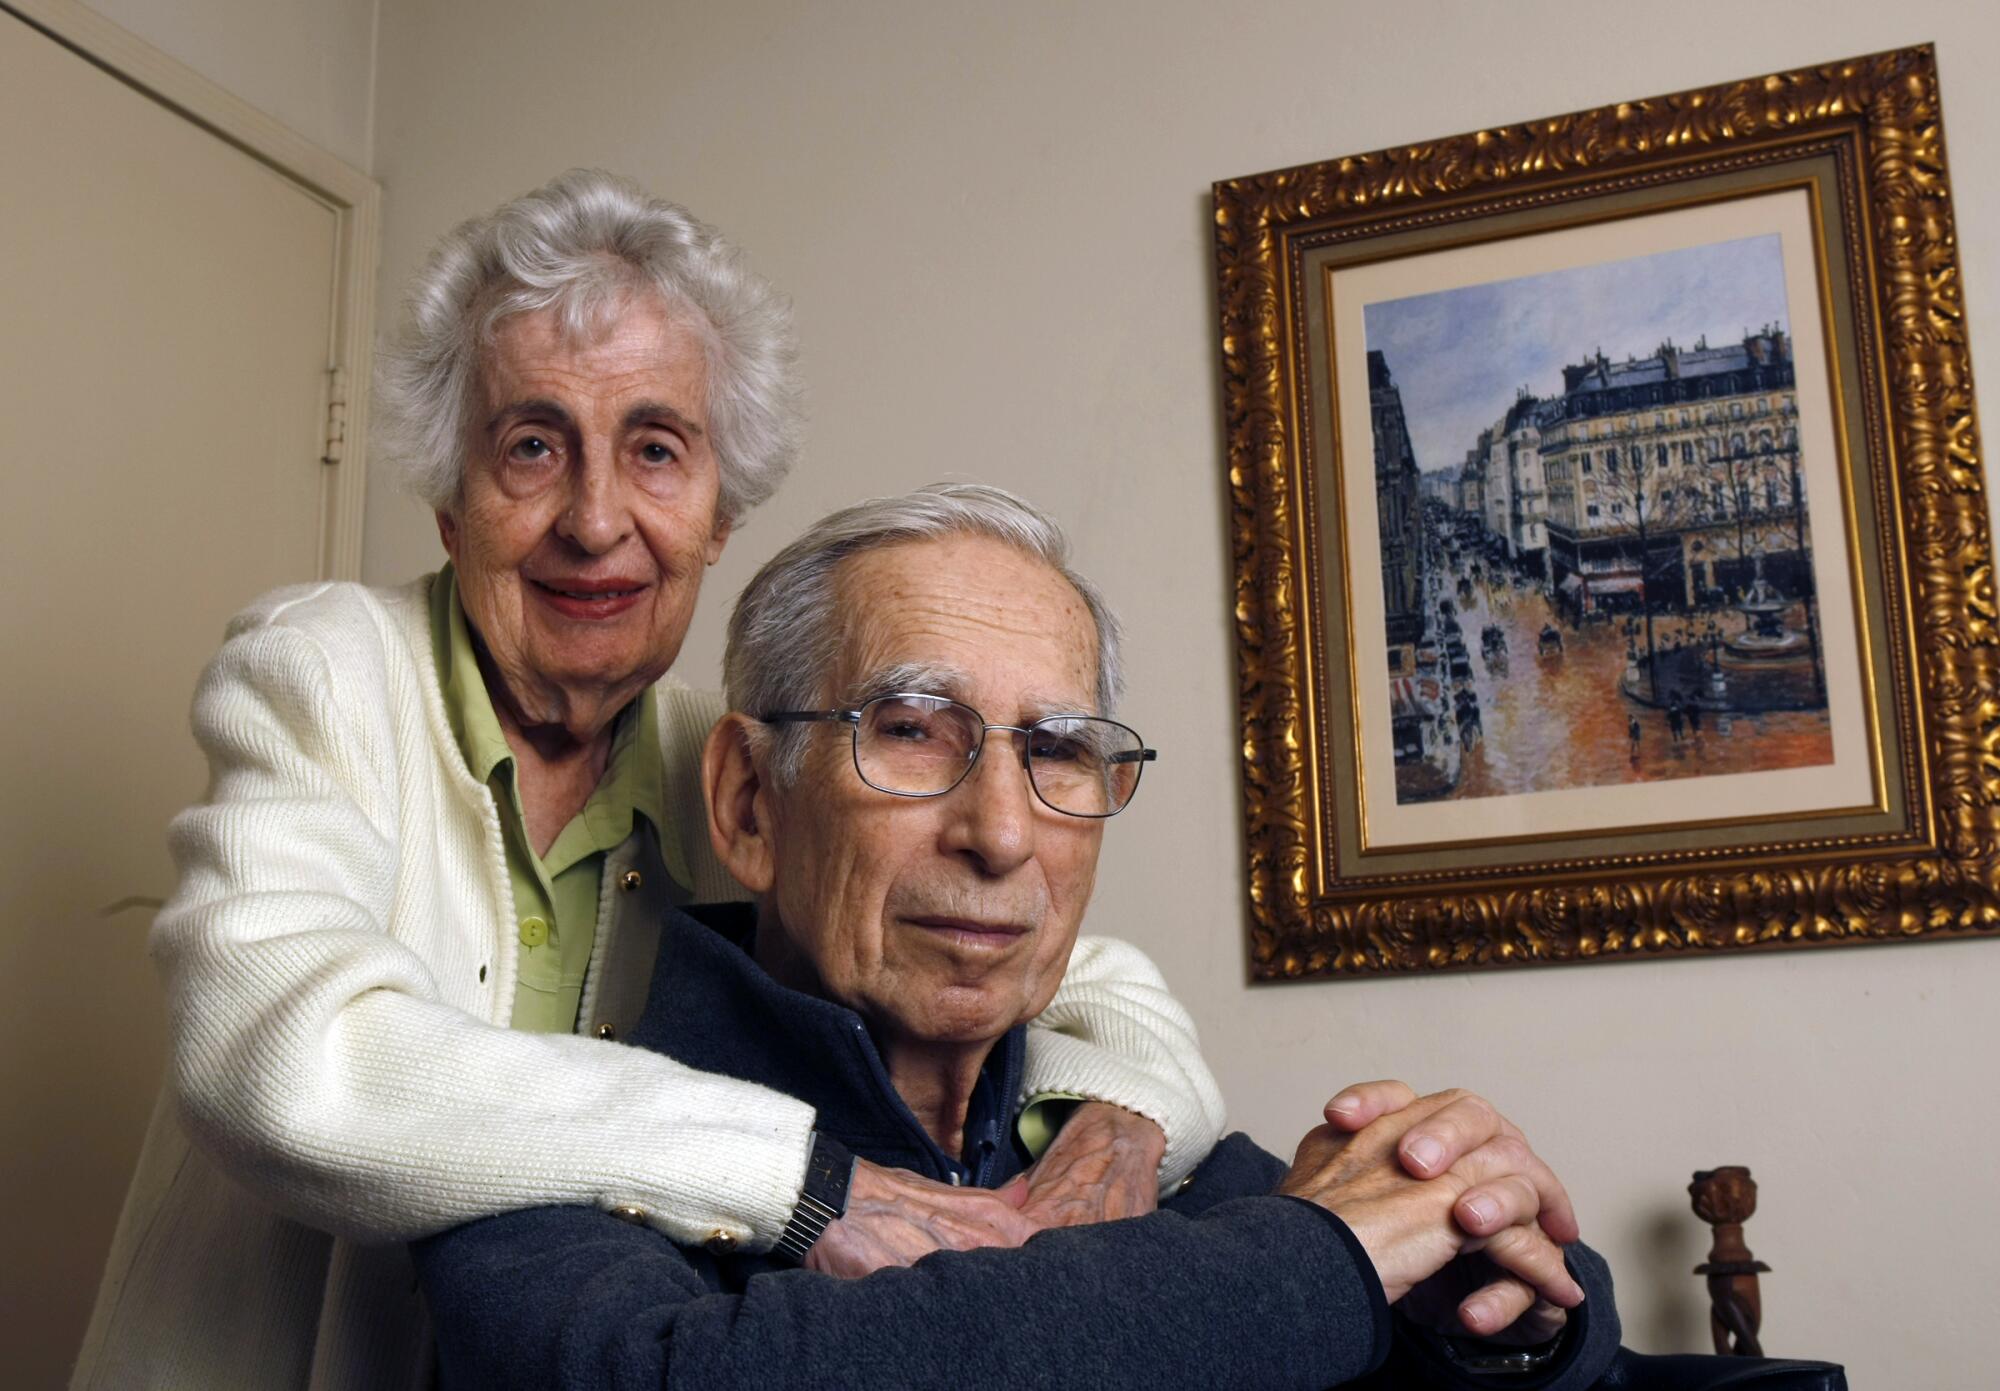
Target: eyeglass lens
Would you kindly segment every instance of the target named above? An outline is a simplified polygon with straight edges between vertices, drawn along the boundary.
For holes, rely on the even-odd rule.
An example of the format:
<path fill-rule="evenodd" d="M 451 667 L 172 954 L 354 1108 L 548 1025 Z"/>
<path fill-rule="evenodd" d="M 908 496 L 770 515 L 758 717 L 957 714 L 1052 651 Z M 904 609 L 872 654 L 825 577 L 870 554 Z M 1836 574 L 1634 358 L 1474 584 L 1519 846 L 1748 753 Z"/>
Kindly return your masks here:
<path fill-rule="evenodd" d="M 969 707 L 940 697 L 893 695 L 872 700 L 862 707 L 855 729 L 856 764 L 864 779 L 879 790 L 910 795 L 935 795 L 948 791 L 967 774 L 981 747 L 984 731 L 982 717 Z M 1091 716 L 1059 715 L 1037 721 L 1027 732 L 1027 767 L 1035 793 L 1052 808 L 1079 816 L 1106 816 L 1121 810 L 1135 792 L 1142 765 L 1137 757 L 1144 745 L 1136 732 L 1114 721 Z"/>

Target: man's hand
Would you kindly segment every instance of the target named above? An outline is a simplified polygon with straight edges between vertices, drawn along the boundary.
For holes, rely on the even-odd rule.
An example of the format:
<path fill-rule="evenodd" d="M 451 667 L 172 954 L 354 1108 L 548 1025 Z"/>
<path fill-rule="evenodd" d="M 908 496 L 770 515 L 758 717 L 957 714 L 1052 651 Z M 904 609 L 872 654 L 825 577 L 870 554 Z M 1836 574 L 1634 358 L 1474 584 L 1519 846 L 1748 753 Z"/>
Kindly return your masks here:
<path fill-rule="evenodd" d="M 1455 1258 L 1438 1273 L 1417 1285 L 1401 1304 L 1402 1312 L 1415 1324 L 1444 1333 L 1469 1332 L 1487 1341 L 1516 1346 L 1539 1346 L 1558 1335 L 1567 1322 L 1567 1309 L 1541 1298 L 1493 1264 L 1483 1253 L 1468 1253 Z M 1494 1293 L 1495 1285 L 1509 1288 L 1505 1297 Z"/>
<path fill-rule="evenodd" d="M 1538 1298 L 1558 1307 L 1574 1307 L 1584 1295 L 1565 1268 L 1559 1247 L 1538 1224 L 1542 1189 L 1555 1180 L 1521 1138 L 1504 1133 L 1505 1122 L 1491 1107 L 1465 1093 L 1441 1093 L 1377 1115 L 1350 1134 L 1328 1124 L 1307 1133 L 1292 1169 L 1276 1191 L 1313 1200 L 1341 1217 L 1369 1253 L 1390 1303 L 1398 1302 L 1465 1252 L 1482 1251 L 1503 1273 L 1460 1302 L 1461 1322 L 1481 1337 L 1514 1324 Z M 1414 1128 L 1457 1105 L 1458 1111 L 1438 1124 L 1452 1158 L 1434 1177 L 1414 1178 L 1402 1162 L 1403 1144 Z M 1468 1205 L 1483 1234 L 1471 1235 L 1458 1224 L 1459 1209 Z"/>
<path fill-rule="evenodd" d="M 1504 1141 L 1519 1164 L 1495 1182 L 1474 1184 L 1454 1204 L 1453 1221 L 1475 1240 L 1463 1254 L 1415 1289 L 1403 1308 L 1412 1319 L 1443 1330 L 1453 1325 L 1490 1340 L 1528 1345 L 1546 1342 L 1566 1323 L 1566 1309 L 1535 1284 L 1507 1272 L 1517 1265 L 1545 1265 L 1543 1243 L 1507 1229 L 1510 1223 L 1534 1221 L 1552 1241 L 1566 1244 L 1579 1238 L 1579 1228 L 1567 1193 L 1552 1171 L 1528 1148 L 1523 1134 L 1481 1098 L 1465 1092 L 1449 1092 L 1421 1099 L 1403 1082 L 1379 1081 L 1349 1086 L 1330 1100 L 1324 1113 L 1338 1130 L 1358 1133 L 1380 1118 L 1421 1104 L 1420 1119 L 1403 1132 L 1396 1146 L 1396 1161 L 1412 1176 L 1427 1178 L 1450 1172 L 1474 1147 Z M 1523 1181 L 1535 1190 L 1531 1201 L 1520 1187 Z M 1482 1246 L 1489 1248 L 1481 1255 L 1469 1254 Z"/>
<path fill-rule="evenodd" d="M 1157 1205 L 1159 1166 L 1167 1143 L 1160 1127 L 1141 1116 L 1108 1103 L 1084 1102 L 1075 1107 L 1053 1142 L 1026 1174 L 1029 1195 L 1021 1212 L 1037 1229 L 1095 1223 L 1151 1213 Z"/>
<path fill-rule="evenodd" d="M 1522 1132 L 1480 1097 L 1464 1091 L 1448 1091 L 1420 1099 L 1405 1083 L 1379 1080 L 1348 1087 L 1331 1099 L 1324 1110 L 1327 1121 L 1339 1130 L 1356 1134 L 1383 1116 L 1401 1112 L 1421 1100 L 1427 1105 L 1419 1120 L 1404 1131 L 1397 1145 L 1397 1161 L 1415 1178 L 1430 1179 L 1449 1170 L 1474 1149 L 1497 1138 L 1519 1144 L 1524 1170 L 1508 1180 L 1524 1178 L 1536 1188 L 1536 1219 L 1551 1239 L 1564 1245 L 1579 1239 L 1580 1231 L 1571 1202 L 1561 1181 L 1530 1149 Z M 1468 1235 L 1487 1237 L 1501 1230 L 1508 1195 L 1475 1186 L 1461 1197 L 1453 1216 Z"/>
<path fill-rule="evenodd" d="M 857 1160 L 850 1186 L 846 1214 L 828 1227 L 806 1256 L 806 1268 L 843 1277 L 858 1277 L 887 1266 L 907 1266 L 936 1250 L 1019 1245 L 1039 1228 L 1019 1211 L 1029 1192 L 1024 1176 L 997 1190 L 951 1187 L 908 1172 Z"/>

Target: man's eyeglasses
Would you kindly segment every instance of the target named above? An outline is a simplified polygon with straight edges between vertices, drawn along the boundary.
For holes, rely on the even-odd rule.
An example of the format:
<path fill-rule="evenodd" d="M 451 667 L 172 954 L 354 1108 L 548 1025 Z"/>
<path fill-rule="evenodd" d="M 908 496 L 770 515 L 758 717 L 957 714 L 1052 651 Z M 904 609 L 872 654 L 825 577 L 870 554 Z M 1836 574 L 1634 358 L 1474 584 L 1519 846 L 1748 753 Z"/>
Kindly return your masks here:
<path fill-rule="evenodd" d="M 853 709 L 769 712 L 760 717 L 765 724 L 837 722 L 852 726 L 854 764 L 863 781 L 877 790 L 904 797 L 934 797 L 949 792 L 965 778 L 981 754 L 987 732 L 997 730 L 1023 737 L 1022 760 L 1035 796 L 1054 811 L 1078 817 L 1104 818 L 1122 811 L 1136 791 L 1143 765 L 1158 758 L 1133 729 L 1110 719 L 1078 714 L 1052 714 L 1023 727 L 989 723 L 973 708 L 940 696 L 899 693 L 876 697 Z"/>

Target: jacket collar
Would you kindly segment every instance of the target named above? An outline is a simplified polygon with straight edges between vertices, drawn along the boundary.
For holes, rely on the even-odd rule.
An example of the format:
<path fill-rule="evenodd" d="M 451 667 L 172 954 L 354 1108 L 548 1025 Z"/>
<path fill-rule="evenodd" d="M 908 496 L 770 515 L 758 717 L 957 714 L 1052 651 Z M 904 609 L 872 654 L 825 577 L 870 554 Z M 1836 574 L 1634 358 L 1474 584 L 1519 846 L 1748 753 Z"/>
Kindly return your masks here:
<path fill-rule="evenodd" d="M 731 903 L 672 913 L 665 927 L 646 1010 L 630 1040 L 691 1066 L 763 1085 L 806 1101 L 817 1109 L 816 1127 L 870 1161 L 911 1170 L 941 1181 L 999 1186 L 1019 1172 L 1025 1162 L 1013 1137 L 1025 1059 L 1025 1028 L 1018 1026 L 998 1041 L 987 1058 L 965 1125 L 967 1163 L 941 1151 L 894 1089 L 885 1064 L 859 1015 L 844 1007 L 779 985 L 746 953 L 754 932 L 754 908 Z"/>

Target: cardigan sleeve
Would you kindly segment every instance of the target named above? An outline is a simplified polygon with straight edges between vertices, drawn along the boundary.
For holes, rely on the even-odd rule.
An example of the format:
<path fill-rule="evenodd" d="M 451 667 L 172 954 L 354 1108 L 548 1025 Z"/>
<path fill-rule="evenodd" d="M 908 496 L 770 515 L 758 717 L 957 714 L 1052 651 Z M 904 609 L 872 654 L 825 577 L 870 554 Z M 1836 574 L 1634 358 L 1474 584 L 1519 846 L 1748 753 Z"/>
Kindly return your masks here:
<path fill-rule="evenodd" d="M 1046 1093 L 1064 1093 L 1113 1103 L 1153 1120 L 1165 1132 L 1167 1144 L 1161 1165 L 1162 1192 L 1171 1191 L 1207 1157 L 1223 1130 L 1225 1115 L 1221 1094 L 1201 1055 L 1193 1021 L 1150 960 L 1135 947 L 1112 938 L 1084 936 L 1075 945 L 1067 972 L 1048 1008 L 1030 1024 L 1023 1100 Z"/>
<path fill-rule="evenodd" d="M 356 586 L 330 586 L 270 602 L 239 621 L 198 688 L 192 719 L 212 775 L 206 799 L 176 819 L 169 838 L 182 878 L 151 939 L 169 988 L 170 1084 L 191 1137 L 237 1180 L 283 1213 L 356 1240 L 405 1240 L 489 1214 L 551 1202 L 640 1209 L 661 1231 L 696 1242 L 722 1231 L 755 1250 L 780 1232 L 803 1180 L 813 1109 L 770 1090 L 689 1069 L 662 1056 L 592 1038 L 513 1033 L 461 1009 L 488 959 L 497 964 L 487 991 L 510 989 L 491 925 L 440 930 L 495 870 L 479 835 L 444 836 L 433 823 L 467 815 L 441 793 L 411 793 L 436 764 L 420 683 L 384 604 Z"/>
<path fill-rule="evenodd" d="M 1170 1191 L 1206 1157 L 1222 1133 L 1226 1114 L 1220 1092 L 1202 1056 L 1193 1021 L 1147 956 L 1129 943 L 1085 935 L 1074 946 L 1068 970 L 1050 1006 L 1029 1025 L 1024 1098 L 1053 1093 L 1109 1102 L 1151 1119 L 1163 1129 L 1167 1142 L 1160 1173 L 1162 1191 Z M 669 816 L 675 824 L 681 858 L 692 876 L 695 902 L 717 902 L 739 897 L 742 892 L 716 860 L 708 840 L 699 774 L 701 750 L 709 729 L 727 708 L 721 694 L 691 689 L 670 676 L 656 689 Z"/>

